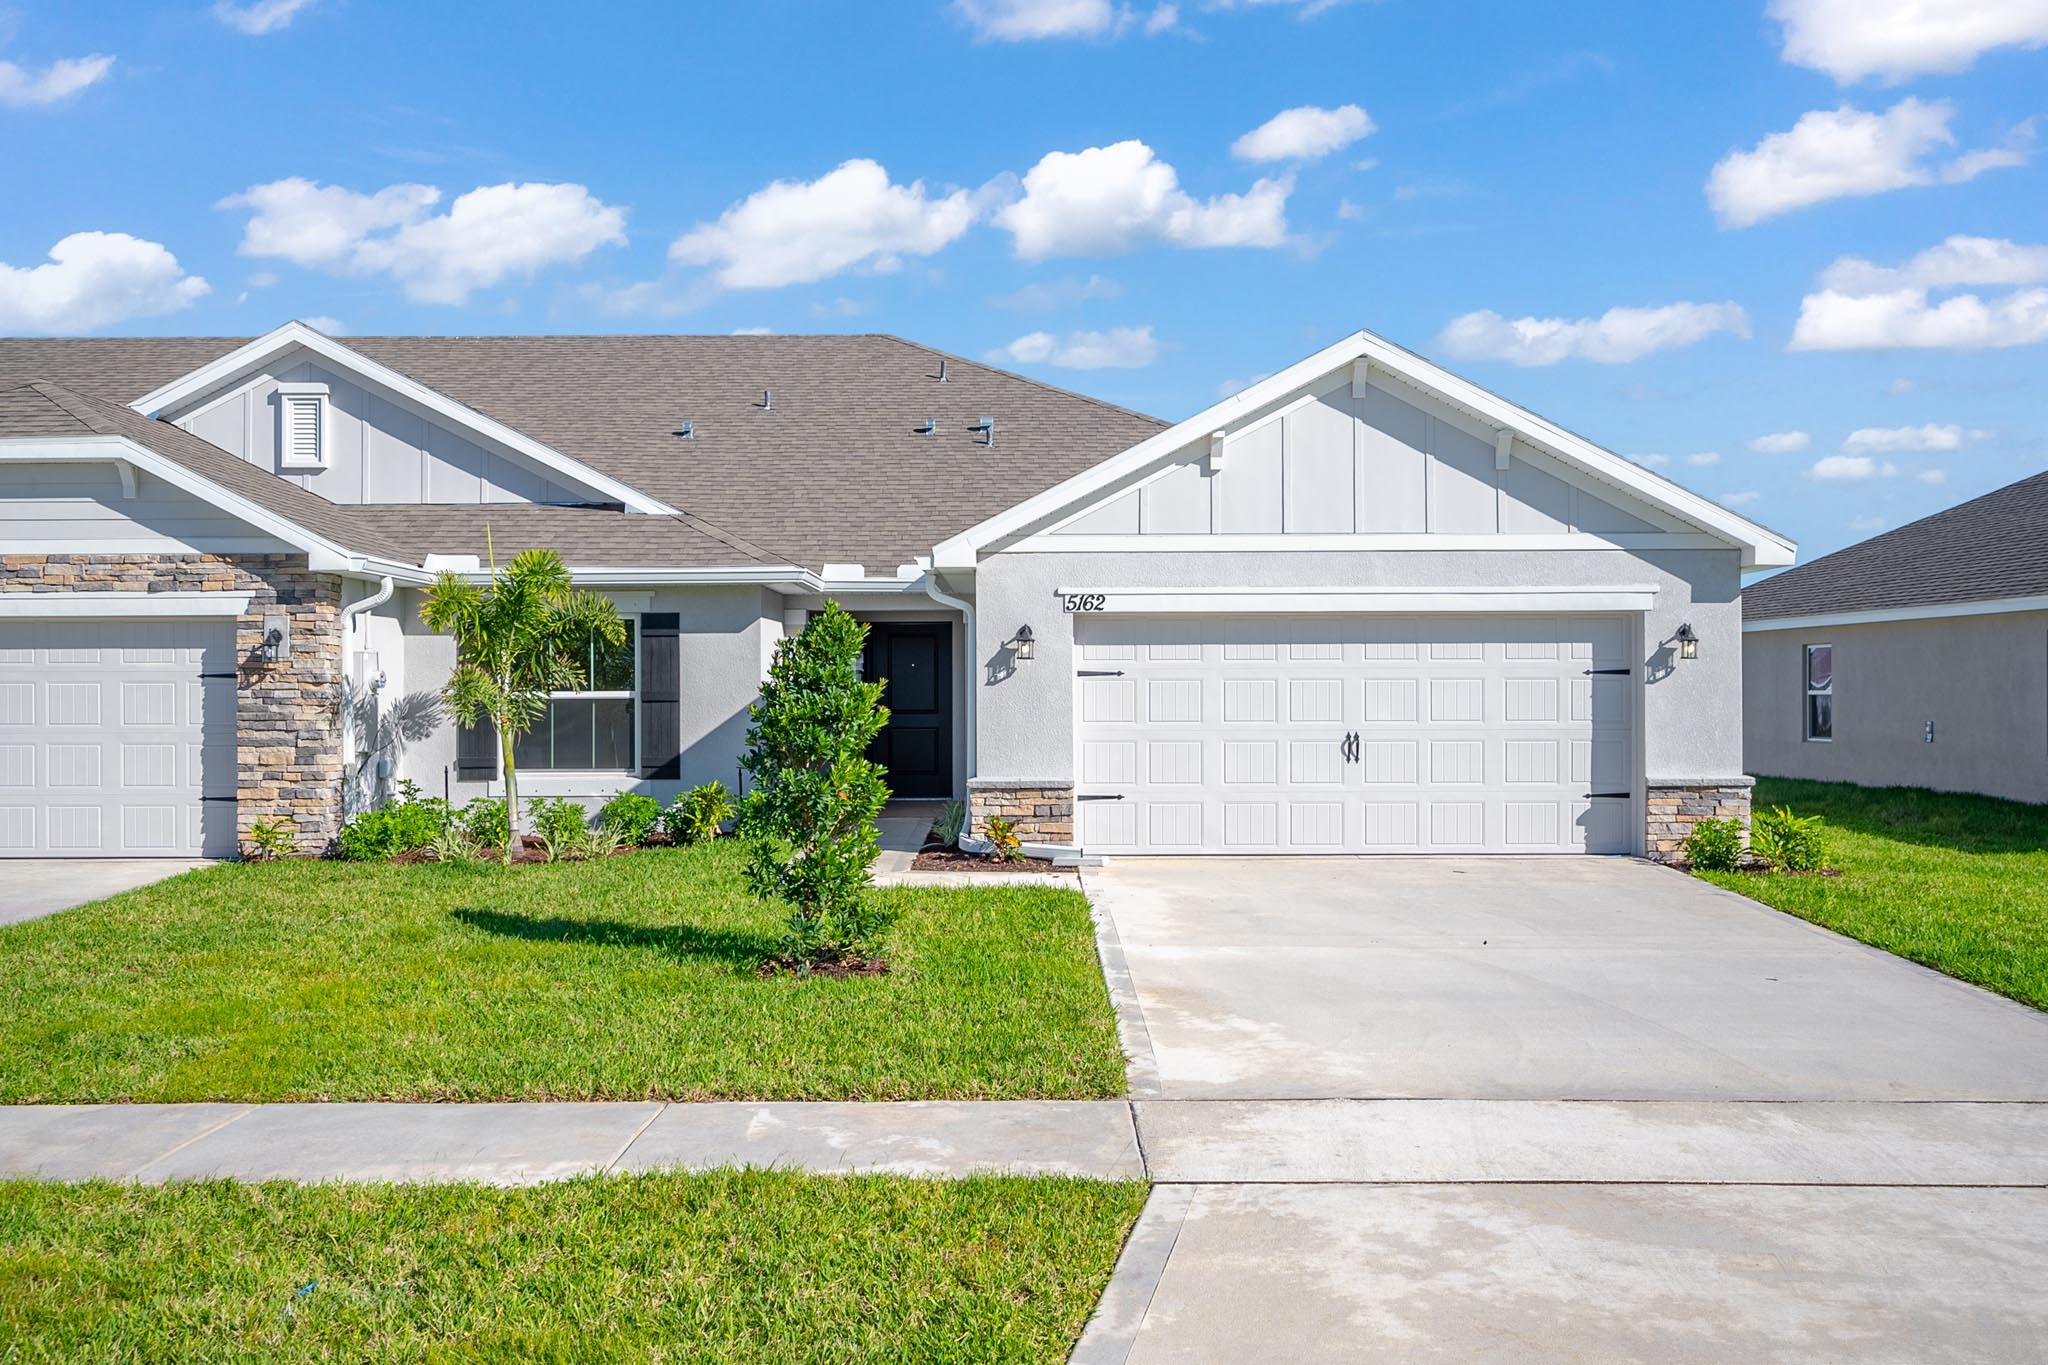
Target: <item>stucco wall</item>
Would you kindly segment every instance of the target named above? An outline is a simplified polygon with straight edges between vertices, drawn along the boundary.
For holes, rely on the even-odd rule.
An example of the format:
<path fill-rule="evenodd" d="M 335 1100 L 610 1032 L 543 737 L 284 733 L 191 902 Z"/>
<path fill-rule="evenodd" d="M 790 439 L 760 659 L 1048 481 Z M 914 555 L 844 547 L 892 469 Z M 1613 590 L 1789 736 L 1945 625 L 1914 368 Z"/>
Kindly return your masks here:
<path fill-rule="evenodd" d="M 1742 772 L 1739 556 L 1735 550 L 1644 553 L 1609 551 L 1233 553 L 1220 549 L 1197 553 L 1015 553 L 995 556 L 980 567 L 975 587 L 980 641 L 974 681 L 980 687 L 977 777 L 1052 783 L 1073 781 L 1073 630 L 1054 589 L 1377 586 L 1410 588 L 1658 585 L 1657 605 L 1644 620 L 1643 774 L 1651 781 L 1733 778 Z M 1034 659 L 1005 668 L 1001 644 L 1023 624 L 1030 624 L 1038 642 Z M 1662 643 L 1688 621 L 1701 640 L 1698 659 L 1681 662 Z"/>
<path fill-rule="evenodd" d="M 1979 792 L 2030 802 L 2048 802 L 2048 612 L 1751 633 L 1745 638 L 1746 762 L 1754 773 L 1886 786 L 1901 785 Z M 1822 743 L 1803 740 L 1804 645 L 1832 644 L 1835 678 L 1833 740 Z M 1924 741 L 1927 722 L 1934 722 L 1934 743 Z"/>

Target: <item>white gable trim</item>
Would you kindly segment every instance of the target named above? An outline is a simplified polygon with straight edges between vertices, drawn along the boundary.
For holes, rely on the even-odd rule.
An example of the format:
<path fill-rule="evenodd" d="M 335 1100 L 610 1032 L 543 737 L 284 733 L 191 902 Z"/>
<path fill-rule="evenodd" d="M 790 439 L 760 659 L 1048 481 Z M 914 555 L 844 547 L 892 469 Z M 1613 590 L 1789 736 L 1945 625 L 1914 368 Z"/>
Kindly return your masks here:
<path fill-rule="evenodd" d="M 297 348 L 304 348 L 331 365 L 390 392 L 429 415 L 480 436 L 626 507 L 631 512 L 676 516 L 677 510 L 377 362 L 294 320 L 135 400 L 129 407 L 147 416 L 204 397 Z"/>
<path fill-rule="evenodd" d="M 1111 614 L 1284 615 L 1360 614 L 1548 614 L 1648 612 L 1656 607 L 1657 584 L 1642 584 L 1595 588 L 1567 585 L 1552 585 L 1409 588 L 1395 587 L 1332 588 L 1242 587 L 1169 589 L 1147 588 L 1055 588 L 1055 596 L 1061 600 L 1081 596 L 1100 599 L 1099 612 Z"/>
<path fill-rule="evenodd" d="M 1048 527 L 1080 506 L 1117 494 L 1171 463 L 1199 441 L 1204 451 L 1213 434 L 1269 416 L 1335 372 L 1358 386 L 1361 361 L 1371 379 L 1385 374 L 1420 389 L 1439 402 L 1461 410 L 1489 432 L 1508 431 L 1527 445 L 1620 490 L 1743 552 L 1744 568 L 1774 567 L 1793 563 L 1795 543 L 1370 333 L 1361 330 L 1119 454 L 943 542 L 934 549 L 933 564 L 942 571 L 971 569 L 984 549 L 1001 540 Z"/>
<path fill-rule="evenodd" d="M 156 593 L 115 591 L 76 590 L 57 593 L 0 593 L 0 618 L 24 619 L 237 617 L 246 612 L 254 593 L 182 591 Z"/>

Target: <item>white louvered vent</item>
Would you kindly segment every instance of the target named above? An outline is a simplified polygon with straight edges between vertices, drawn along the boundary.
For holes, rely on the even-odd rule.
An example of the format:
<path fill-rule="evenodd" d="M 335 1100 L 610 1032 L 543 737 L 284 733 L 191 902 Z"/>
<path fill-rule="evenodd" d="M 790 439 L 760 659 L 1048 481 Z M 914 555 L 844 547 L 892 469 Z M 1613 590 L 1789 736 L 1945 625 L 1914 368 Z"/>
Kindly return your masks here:
<path fill-rule="evenodd" d="M 278 389 L 280 424 L 279 443 L 280 467 L 288 469 L 321 469 L 327 466 L 328 388 L 323 384 L 281 384 Z"/>

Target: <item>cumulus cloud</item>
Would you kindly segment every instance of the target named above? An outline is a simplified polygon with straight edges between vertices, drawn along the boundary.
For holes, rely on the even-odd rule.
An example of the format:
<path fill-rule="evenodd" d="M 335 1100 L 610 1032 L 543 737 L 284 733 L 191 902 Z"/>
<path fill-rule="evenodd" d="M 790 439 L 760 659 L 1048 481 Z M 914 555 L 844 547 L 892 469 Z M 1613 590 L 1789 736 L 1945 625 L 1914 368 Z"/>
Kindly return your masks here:
<path fill-rule="evenodd" d="M 1788 454 L 1802 452 L 1810 446 L 1812 438 L 1808 432 L 1798 430 L 1770 433 L 1750 439 L 1745 445 L 1749 451 L 1761 454 Z"/>
<path fill-rule="evenodd" d="M 1824 457 L 1811 466 L 1810 474 L 1816 479 L 1831 481 L 1858 481 L 1880 476 L 1889 477 L 1897 473 L 1896 467 L 1888 463 L 1882 463 L 1867 455 L 1836 454 Z"/>
<path fill-rule="evenodd" d="M 1041 364 L 1073 369 L 1142 368 L 1155 363 L 1160 349 L 1150 324 L 1138 327 L 1120 327 L 1102 331 L 1075 331 L 1063 337 L 1044 331 L 1028 333 L 986 354 L 992 363 Z"/>
<path fill-rule="evenodd" d="M 1862 428 L 1854 431 L 1843 441 L 1842 450 L 1848 453 L 1876 454 L 1956 451 L 1970 441 L 1980 440 L 1989 435 L 1987 431 L 1967 429 L 1955 424 L 1928 424 L 1890 428 Z"/>
<path fill-rule="evenodd" d="M 1027 41 L 1066 38 L 1096 38 L 1117 36 L 1135 27 L 1152 36 L 1178 26 L 1179 8 L 1173 3 L 1160 3 L 1142 17 L 1131 6 L 1106 0 L 954 0 L 954 11 L 970 25 L 978 39 L 986 41 Z"/>
<path fill-rule="evenodd" d="M 287 27 L 300 12 L 310 7 L 316 0 L 248 0 L 244 3 L 235 3 L 231 0 L 217 0 L 212 12 L 218 21 L 242 33 L 253 36 L 261 36 Z"/>
<path fill-rule="evenodd" d="M 530 278 L 544 267 L 579 263 L 601 246 L 625 243 L 625 210 L 602 203 L 578 184 L 512 183 L 480 187 L 456 198 L 445 213 L 433 214 L 442 192 L 433 186 L 401 183 L 368 195 L 295 177 L 259 185 L 221 201 L 220 208 L 249 210 L 240 252 L 341 274 L 390 276 L 415 302 L 463 304 L 473 292 L 516 276 Z"/>
<path fill-rule="evenodd" d="M 55 60 L 38 72 L 9 61 L 0 60 L 0 105 L 17 108 L 46 106 L 58 103 L 102 80 L 114 66 L 115 57 L 103 54 L 93 54 L 88 56 Z"/>
<path fill-rule="evenodd" d="M 1122 296 L 1123 288 L 1117 280 L 1092 274 L 1085 279 L 1070 278 L 1028 284 L 1008 294 L 990 300 L 995 306 L 1026 312 L 1042 312 L 1095 300 L 1112 299 Z"/>
<path fill-rule="evenodd" d="M 1020 196 L 997 212 L 996 222 L 1012 234 L 1015 254 L 1026 261 L 1066 255 L 1121 253 L 1144 243 L 1161 242 L 1182 247 L 1279 246 L 1289 239 L 1284 209 L 1293 184 L 1288 177 L 1261 179 L 1242 194 L 1225 194 L 1199 201 L 1182 189 L 1174 166 L 1164 162 L 1143 141 L 1129 140 L 1079 152 L 1049 152 L 1023 177 Z"/>
<path fill-rule="evenodd" d="M 1986 51 L 2009 46 L 2032 48 L 2048 43 L 2048 0 L 1771 0 L 1767 13 L 1781 25 L 1783 60 L 1825 72 L 1844 85 L 1873 75 L 1894 83 L 1919 74 L 1950 74 L 1966 70 Z"/>
<path fill-rule="evenodd" d="M 1732 152 L 1715 165 L 1705 186 L 1709 203 L 1723 228 L 1747 227 L 1780 214 L 1838 198 L 1870 195 L 1907 187 L 1966 181 L 1990 169 L 2026 164 L 2032 135 L 2032 124 L 2022 125 L 2008 146 L 1973 151 L 1937 165 L 1929 160 L 1931 154 L 1956 144 L 1949 127 L 1955 109 L 1946 102 L 1906 98 L 1881 115 L 1844 107 L 1805 113 L 1789 131 L 1768 135 L 1753 150 Z"/>
<path fill-rule="evenodd" d="M 205 279 L 185 273 L 172 253 L 162 245 L 122 233 L 89 231 L 67 235 L 50 249 L 46 263 L 20 268 L 0 263 L 0 332 L 39 334 L 77 334 L 135 318 L 163 315 L 183 309 L 210 291 Z"/>
<path fill-rule="evenodd" d="M 1746 312 L 1735 303 L 1682 302 L 1650 308 L 1614 307 L 1598 317 L 1573 319 L 1526 317 L 1510 320 L 1489 309 L 1454 317 L 1439 336 L 1439 345 L 1458 358 L 1504 360 L 1520 366 L 1545 366 L 1573 357 L 1605 364 L 1625 363 L 1660 350 L 1689 346 L 1721 331 L 1746 338 L 1750 329 Z"/>
<path fill-rule="evenodd" d="M 303 323 L 317 331 L 330 336 L 347 335 L 348 329 L 344 323 L 330 315 L 314 315 L 301 319 Z"/>
<path fill-rule="evenodd" d="M 1793 350 L 1838 350 L 1904 348 L 1981 349 L 2037 343 L 2048 339 L 2048 268 L 2048 246 L 2022 246 L 2005 239 L 1953 236 L 1896 267 L 1886 267 L 1858 257 L 1841 257 L 1823 273 L 1817 290 L 1804 297 L 1790 344 Z M 1936 301 L 1933 294 L 1965 287 L 2012 286 L 2004 294 L 1953 293 Z"/>
<path fill-rule="evenodd" d="M 1758 501 L 1761 495 L 1757 490 L 1742 490 L 1722 495 L 1719 500 L 1723 505 L 1734 508 L 1750 505 Z"/>
<path fill-rule="evenodd" d="M 1629 457 L 1635 462 L 1649 468 L 1664 469 L 1680 463 L 1693 467 L 1708 467 L 1719 463 L 1721 456 L 1717 451 L 1704 451 L 1680 455 L 1658 454 L 1646 454 Z"/>
<path fill-rule="evenodd" d="M 1348 146 L 1373 133 L 1377 126 L 1361 106 L 1349 104 L 1333 108 L 1302 106 L 1282 111 L 1255 129 L 1240 136 L 1232 145 L 1232 155 L 1242 160 L 1261 162 L 1317 159 Z"/>
<path fill-rule="evenodd" d="M 965 233 L 978 215 L 973 196 L 963 189 L 938 197 L 928 196 L 921 180 L 905 185 L 892 184 L 884 167 L 871 159 L 852 159 L 813 181 L 776 181 L 728 208 L 716 221 L 701 225 L 676 238 L 668 256 L 677 265 L 710 267 L 715 284 L 731 289 L 776 287 L 819 280 L 854 268 L 883 272 L 897 268 L 904 256 L 931 256 Z"/>

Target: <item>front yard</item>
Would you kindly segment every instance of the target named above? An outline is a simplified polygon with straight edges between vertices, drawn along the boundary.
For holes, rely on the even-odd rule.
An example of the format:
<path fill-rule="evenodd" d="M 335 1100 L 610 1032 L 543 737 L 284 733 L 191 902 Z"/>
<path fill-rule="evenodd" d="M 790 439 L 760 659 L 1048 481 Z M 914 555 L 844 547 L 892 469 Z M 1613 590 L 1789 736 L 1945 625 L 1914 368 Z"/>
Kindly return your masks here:
<path fill-rule="evenodd" d="M 594 1178 L 537 1187 L 193 1184 L 153 1187 L 0 1182 L 0 1358 L 31 1360 L 613 1360 L 656 1361 L 1061 1360 L 1079 1334 L 1146 1196 L 1143 1184 L 1056 1179 L 924 1180 L 721 1171 L 717 1173 Z"/>
<path fill-rule="evenodd" d="M 2048 808 L 1968 795 L 1767 778 L 1754 789 L 1756 808 L 1786 804 L 1799 814 L 1820 814 L 1828 820 L 1828 862 L 1842 870 L 1840 878 L 1747 873 L 1700 873 L 1713 882 L 1831 929 L 2033 1006 L 2048 1011 Z"/>
<path fill-rule="evenodd" d="M 1070 889 L 1004 886 L 884 891 L 902 910 L 888 941 L 890 975 L 847 979 L 761 978 L 755 965 L 774 951 L 782 916 L 741 887 L 739 847 L 721 844 L 546 866 L 340 864 L 320 862 L 216 866 L 40 921 L 0 929 L 0 1101 L 738 1099 L 1102 1098 L 1124 1093 L 1124 1068 L 1084 899 Z"/>

